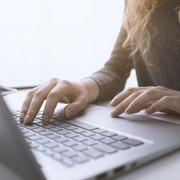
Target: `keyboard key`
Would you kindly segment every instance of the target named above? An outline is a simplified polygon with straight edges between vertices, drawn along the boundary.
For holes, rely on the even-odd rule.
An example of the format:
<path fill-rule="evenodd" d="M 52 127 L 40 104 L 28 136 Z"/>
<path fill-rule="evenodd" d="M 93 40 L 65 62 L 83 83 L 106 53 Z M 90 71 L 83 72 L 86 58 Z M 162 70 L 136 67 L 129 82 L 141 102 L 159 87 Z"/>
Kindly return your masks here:
<path fill-rule="evenodd" d="M 96 134 L 90 131 L 86 131 L 86 132 L 80 134 L 87 137 L 94 135 Z"/>
<path fill-rule="evenodd" d="M 73 138 L 79 136 L 78 134 L 72 132 L 64 135 L 69 138 Z"/>
<path fill-rule="evenodd" d="M 36 115 L 36 119 L 42 120 L 42 114 L 37 113 L 39 114 Z"/>
<path fill-rule="evenodd" d="M 18 126 L 19 130 L 23 130 L 24 128 L 20 126 Z"/>
<path fill-rule="evenodd" d="M 68 120 L 68 124 L 69 123 L 76 126 L 89 130 L 94 130 L 99 128 L 97 127 L 83 122 L 81 122 L 77 120 Z"/>
<path fill-rule="evenodd" d="M 58 114 L 54 113 L 52 117 L 53 120 L 60 121 L 58 119 L 62 118 L 63 116 L 60 114 Z"/>
<path fill-rule="evenodd" d="M 99 142 L 89 139 L 88 140 L 81 142 L 84 144 L 90 146 L 97 144 Z"/>
<path fill-rule="evenodd" d="M 20 118 L 19 120 L 20 116 L 20 112 L 16 113 L 18 114 L 11 114 L 13 115 L 13 119 L 16 121 L 19 121 L 20 123 Z M 22 123 L 22 122 L 21 121 L 21 123 Z"/>
<path fill-rule="evenodd" d="M 130 148 L 130 145 L 123 143 L 119 141 L 115 143 L 112 143 L 111 146 L 112 146 L 119 149 L 124 150 Z"/>
<path fill-rule="evenodd" d="M 61 130 L 64 130 L 62 128 L 58 127 L 52 127 L 54 128 L 50 128 L 48 129 L 54 132 Z"/>
<path fill-rule="evenodd" d="M 35 143 L 32 143 L 27 145 L 31 148 L 35 148 L 39 146 L 39 145 Z"/>
<path fill-rule="evenodd" d="M 89 137 L 95 140 L 100 140 L 105 138 L 105 137 L 99 134 L 95 135 Z"/>
<path fill-rule="evenodd" d="M 57 153 L 55 154 L 53 154 L 53 158 L 56 160 L 61 161 L 63 160 L 63 156 Z"/>
<path fill-rule="evenodd" d="M 37 146 L 39 147 L 35 147 L 35 150 L 42 152 L 46 150 L 47 149 L 41 146 Z"/>
<path fill-rule="evenodd" d="M 96 150 L 92 149 L 91 150 L 87 150 L 83 151 L 83 153 L 93 158 L 98 158 L 104 156 L 104 154 Z"/>
<path fill-rule="evenodd" d="M 39 134 L 44 135 L 49 135 L 54 133 L 48 130 L 45 131 L 39 132 Z"/>
<path fill-rule="evenodd" d="M 79 137 L 72 138 L 75 140 L 79 142 L 81 142 L 87 140 L 88 140 L 88 138 L 83 136 L 79 136 Z"/>
<path fill-rule="evenodd" d="M 58 126 L 63 128 L 71 126 L 72 125 L 65 123 L 63 123 L 59 125 Z"/>
<path fill-rule="evenodd" d="M 83 145 L 75 145 L 77 146 L 73 146 L 72 148 L 78 151 L 82 151 L 88 149 L 88 147 Z"/>
<path fill-rule="evenodd" d="M 43 144 L 51 142 L 47 139 L 40 139 L 35 141 L 38 142 L 36 143 Z"/>
<path fill-rule="evenodd" d="M 58 152 L 59 153 L 63 152 L 68 151 L 68 149 L 64 147 L 60 146 L 52 148 L 52 150 Z"/>
<path fill-rule="evenodd" d="M 36 129 L 32 129 L 33 132 L 37 132 L 38 133 L 44 131 L 46 131 L 46 129 L 39 127 Z"/>
<path fill-rule="evenodd" d="M 53 140 L 60 143 L 67 141 L 69 141 L 69 139 L 65 137 L 61 137 L 57 138 Z"/>
<path fill-rule="evenodd" d="M 20 127 L 19 125 L 22 123 L 19 121 L 19 117 L 18 120 L 14 119 L 16 124 Z"/>
<path fill-rule="evenodd" d="M 78 127 L 71 125 L 67 127 L 64 128 L 68 130 L 73 130 L 78 129 Z"/>
<path fill-rule="evenodd" d="M 34 124 L 40 122 L 40 120 L 36 118 L 34 118 L 33 123 Z"/>
<path fill-rule="evenodd" d="M 58 134 L 49 134 L 51 135 L 46 135 L 46 137 L 52 139 L 59 138 L 61 136 Z"/>
<path fill-rule="evenodd" d="M 69 138 L 63 137 L 58 137 L 60 138 L 55 138 L 54 141 L 61 143 L 67 141 L 69 141 Z"/>
<path fill-rule="evenodd" d="M 25 128 L 26 128 L 27 125 L 25 125 L 21 122 L 17 125 Z"/>
<path fill-rule="evenodd" d="M 64 129 L 60 131 L 56 131 L 57 133 L 62 135 L 66 134 L 71 133 L 71 132 L 65 129 Z"/>
<path fill-rule="evenodd" d="M 43 126 L 45 125 L 41 122 L 36 122 L 38 123 L 34 123 L 39 126 Z"/>
<path fill-rule="evenodd" d="M 64 123 L 56 120 L 51 120 L 50 123 L 54 125 L 59 125 Z"/>
<path fill-rule="evenodd" d="M 113 136 L 112 139 L 120 141 L 128 138 L 128 137 L 121 135 L 116 135 L 118 136 Z"/>
<path fill-rule="evenodd" d="M 37 135 L 33 132 L 25 132 L 27 133 L 23 133 L 24 138 L 25 137 L 33 136 Z"/>
<path fill-rule="evenodd" d="M 110 132 L 105 132 L 101 134 L 104 136 L 109 137 L 117 135 L 116 133 Z"/>
<path fill-rule="evenodd" d="M 26 125 L 26 128 L 29 129 L 35 129 L 40 127 L 34 124 L 29 124 L 31 125 Z"/>
<path fill-rule="evenodd" d="M 110 138 L 106 138 L 99 141 L 106 144 L 110 144 L 111 143 L 116 142 L 116 141 Z"/>
<path fill-rule="evenodd" d="M 44 151 L 44 155 L 45 154 L 49 156 L 53 156 L 54 154 L 55 153 L 51 150 L 47 149 Z"/>
<path fill-rule="evenodd" d="M 72 131 L 76 133 L 81 133 L 86 132 L 86 130 L 81 128 L 79 128 Z"/>
<path fill-rule="evenodd" d="M 27 129 L 23 129 L 25 128 L 21 129 L 20 130 L 22 134 L 24 133 L 31 132 Z"/>
<path fill-rule="evenodd" d="M 134 139 L 125 139 L 127 140 L 123 140 L 123 142 L 133 146 L 137 146 L 145 143 L 141 142 L 143 141 L 139 141 Z"/>
<path fill-rule="evenodd" d="M 33 142 L 27 139 L 25 139 L 27 144 L 29 144 Z"/>
<path fill-rule="evenodd" d="M 90 160 L 86 157 L 84 156 L 78 156 L 71 158 L 78 163 L 82 163 Z"/>
<path fill-rule="evenodd" d="M 68 159 L 63 159 L 62 162 L 63 164 L 70 167 L 74 165 L 74 162 L 72 160 Z"/>
<path fill-rule="evenodd" d="M 42 127 L 48 129 L 57 127 L 55 125 L 48 123 L 43 125 L 42 126 Z"/>
<path fill-rule="evenodd" d="M 64 155 L 70 158 L 77 156 L 79 155 L 75 152 L 71 151 L 65 151 L 67 152 L 63 152 L 62 155 Z"/>
<path fill-rule="evenodd" d="M 42 137 L 37 135 L 33 136 L 27 137 L 26 138 L 30 140 L 35 140 L 42 139 Z"/>
<path fill-rule="evenodd" d="M 51 142 L 49 143 L 44 144 L 45 147 L 50 148 L 56 147 L 59 146 L 57 143 Z"/>
<path fill-rule="evenodd" d="M 62 143 L 65 145 L 68 146 L 74 146 L 78 144 L 77 142 L 70 140 L 72 141 L 68 141 Z"/>
<path fill-rule="evenodd" d="M 113 153 L 117 152 L 118 150 L 110 146 L 103 144 L 99 144 L 95 145 L 92 147 L 102 152 L 110 154 Z"/>
<path fill-rule="evenodd" d="M 20 117 L 20 111 L 16 111 L 11 113 L 13 114 L 11 115 L 15 116 Z"/>
<path fill-rule="evenodd" d="M 103 133 L 108 131 L 104 129 L 95 129 L 97 130 L 93 130 L 93 132 L 98 133 Z"/>

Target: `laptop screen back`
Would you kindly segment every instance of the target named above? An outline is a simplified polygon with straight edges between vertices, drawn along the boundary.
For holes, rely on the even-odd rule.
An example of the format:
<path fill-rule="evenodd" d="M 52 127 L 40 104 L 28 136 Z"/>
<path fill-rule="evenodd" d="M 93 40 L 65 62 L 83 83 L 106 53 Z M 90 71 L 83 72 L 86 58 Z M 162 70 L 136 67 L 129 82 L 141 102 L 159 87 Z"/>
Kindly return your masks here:
<path fill-rule="evenodd" d="M 37 163 L 36 162 L 34 157 L 28 147 L 18 128 L 11 115 L 4 101 L 0 95 L 0 162 L 11 169 L 11 170 L 23 179 L 29 180 L 36 179 L 41 180 L 45 179 Z"/>

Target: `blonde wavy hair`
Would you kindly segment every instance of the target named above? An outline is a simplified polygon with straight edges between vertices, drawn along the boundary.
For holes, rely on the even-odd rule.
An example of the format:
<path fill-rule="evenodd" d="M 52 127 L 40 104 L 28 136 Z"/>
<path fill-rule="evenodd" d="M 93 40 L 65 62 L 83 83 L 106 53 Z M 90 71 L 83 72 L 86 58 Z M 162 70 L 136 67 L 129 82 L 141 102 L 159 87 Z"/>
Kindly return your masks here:
<path fill-rule="evenodd" d="M 127 37 L 123 44 L 123 47 L 131 50 L 131 52 L 130 57 L 134 55 L 143 45 L 145 43 L 146 43 L 146 47 L 142 55 L 144 59 L 144 57 L 145 53 L 149 50 L 151 43 L 151 38 L 152 38 L 147 28 L 146 29 L 147 25 L 151 25 L 152 24 L 148 24 L 155 9 L 156 9 L 171 0 L 126 0 L 126 6 L 124 14 L 123 26 L 126 31 L 127 31 Z M 138 30 L 141 30 L 143 37 L 143 42 L 140 42 L 138 35 Z M 177 16 L 180 22 L 180 8 L 178 7 L 176 8 L 177 12 Z M 156 33 L 156 31 L 155 27 L 153 27 L 155 31 Z"/>

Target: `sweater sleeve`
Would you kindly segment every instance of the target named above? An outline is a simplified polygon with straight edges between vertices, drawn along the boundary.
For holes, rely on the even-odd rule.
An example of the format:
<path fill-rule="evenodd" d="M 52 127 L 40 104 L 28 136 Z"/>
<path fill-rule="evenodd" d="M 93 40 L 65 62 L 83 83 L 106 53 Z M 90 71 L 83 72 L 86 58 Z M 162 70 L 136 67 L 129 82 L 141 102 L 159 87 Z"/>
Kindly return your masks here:
<path fill-rule="evenodd" d="M 130 72 L 133 67 L 132 63 L 130 63 L 131 59 L 129 59 L 129 57 L 130 51 L 127 50 L 122 47 L 122 45 L 127 35 L 126 31 L 125 31 L 122 26 L 120 33 L 119 34 L 110 58 L 105 64 L 103 68 L 96 72 L 91 75 L 91 78 L 95 80 L 97 83 L 99 87 L 100 91 L 97 101 L 100 101 L 112 99 L 114 96 L 123 90 L 125 85 L 126 81 L 130 74 Z"/>

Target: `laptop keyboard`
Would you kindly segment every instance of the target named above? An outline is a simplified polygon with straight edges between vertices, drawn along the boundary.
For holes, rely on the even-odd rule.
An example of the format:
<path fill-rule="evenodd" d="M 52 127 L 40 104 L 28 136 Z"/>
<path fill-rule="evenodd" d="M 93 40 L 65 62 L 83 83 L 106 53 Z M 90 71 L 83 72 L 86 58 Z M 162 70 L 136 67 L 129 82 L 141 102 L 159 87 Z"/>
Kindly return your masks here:
<path fill-rule="evenodd" d="M 33 123 L 29 125 L 25 125 L 19 122 L 19 118 L 20 112 L 16 112 L 18 113 L 13 113 L 14 118 L 21 132 L 24 137 L 30 148 L 35 150 L 41 152 L 68 167 L 72 167 L 78 164 L 85 163 L 93 159 L 100 158 L 104 156 L 109 155 L 135 147 L 136 147 L 141 145 L 145 143 L 136 139 L 129 138 L 126 136 L 119 134 L 91 125 L 75 120 L 71 120 L 64 122 L 62 118 L 55 115 L 52 118 L 50 122 L 45 125 L 41 122 L 42 112 L 39 112 Z"/>

